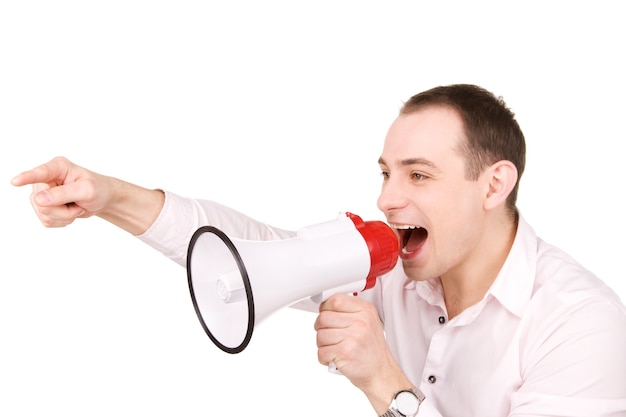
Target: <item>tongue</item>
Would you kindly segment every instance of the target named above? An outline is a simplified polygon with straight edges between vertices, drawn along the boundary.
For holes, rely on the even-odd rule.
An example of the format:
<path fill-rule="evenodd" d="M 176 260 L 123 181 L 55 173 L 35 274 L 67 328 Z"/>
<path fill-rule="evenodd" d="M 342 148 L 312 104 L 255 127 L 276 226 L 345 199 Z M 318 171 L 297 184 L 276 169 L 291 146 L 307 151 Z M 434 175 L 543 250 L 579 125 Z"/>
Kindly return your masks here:
<path fill-rule="evenodd" d="M 426 237 L 427 233 L 425 229 L 421 228 L 412 231 L 403 249 L 407 252 L 413 252 L 418 249 L 418 248 L 424 241 Z"/>

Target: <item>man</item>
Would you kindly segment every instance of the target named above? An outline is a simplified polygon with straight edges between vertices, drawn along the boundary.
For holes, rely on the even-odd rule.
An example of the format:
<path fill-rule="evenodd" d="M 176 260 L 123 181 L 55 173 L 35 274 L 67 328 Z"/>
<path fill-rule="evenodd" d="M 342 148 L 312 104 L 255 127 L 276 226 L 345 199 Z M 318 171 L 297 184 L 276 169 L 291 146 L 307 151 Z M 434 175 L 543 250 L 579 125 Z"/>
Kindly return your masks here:
<path fill-rule="evenodd" d="M 611 289 L 563 252 L 538 238 L 516 208 L 517 191 L 525 163 L 525 140 L 513 114 L 503 102 L 484 89 L 471 85 L 454 85 L 433 88 L 408 99 L 388 131 L 379 162 L 384 179 L 378 205 L 398 235 L 402 261 L 373 288 L 355 297 L 338 294 L 321 304 L 316 323 L 319 362 L 332 364 L 367 396 L 377 415 L 392 416 L 626 416 L 626 308 Z M 212 224 L 235 237 L 247 239 L 278 239 L 292 237 L 294 233 L 264 224 L 214 202 L 186 199 L 169 192 L 147 189 L 88 171 L 62 158 L 58 158 L 12 179 L 14 185 L 34 184 L 32 203 L 42 223 L 49 227 L 65 226 L 80 217 L 99 216 L 133 234 L 184 266 L 190 235 L 201 225 Z"/>

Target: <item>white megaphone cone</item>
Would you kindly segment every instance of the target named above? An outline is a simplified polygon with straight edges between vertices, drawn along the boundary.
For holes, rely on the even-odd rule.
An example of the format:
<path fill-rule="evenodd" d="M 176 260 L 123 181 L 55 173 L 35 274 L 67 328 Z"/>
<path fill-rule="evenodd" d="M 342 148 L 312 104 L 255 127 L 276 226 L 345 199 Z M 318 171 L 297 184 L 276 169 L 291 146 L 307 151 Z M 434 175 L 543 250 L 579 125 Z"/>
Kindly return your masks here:
<path fill-rule="evenodd" d="M 399 248 L 397 237 L 390 227 L 379 221 L 364 222 L 359 216 L 349 213 L 343 213 L 335 220 L 299 229 L 295 238 L 267 241 L 253 241 L 230 238 L 220 230 L 211 226 L 205 226 L 198 229 L 191 238 L 187 256 L 187 272 L 189 288 L 196 313 L 207 335 L 222 350 L 229 353 L 238 353 L 244 350 L 251 338 L 254 327 L 275 311 L 307 298 L 318 304 L 337 292 L 354 293 L 373 287 L 377 277 L 391 270 L 397 263 Z"/>

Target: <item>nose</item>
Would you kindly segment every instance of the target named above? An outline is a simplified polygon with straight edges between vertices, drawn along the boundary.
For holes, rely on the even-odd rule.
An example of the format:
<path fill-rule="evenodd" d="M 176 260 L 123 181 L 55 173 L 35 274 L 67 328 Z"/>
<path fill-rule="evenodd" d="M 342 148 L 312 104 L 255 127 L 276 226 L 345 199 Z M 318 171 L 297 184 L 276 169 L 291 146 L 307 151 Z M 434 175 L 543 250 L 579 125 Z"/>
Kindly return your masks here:
<path fill-rule="evenodd" d="M 408 201 L 405 193 L 400 185 L 388 178 L 382 185 L 380 194 L 377 201 L 378 208 L 384 213 L 386 213 L 405 207 Z"/>

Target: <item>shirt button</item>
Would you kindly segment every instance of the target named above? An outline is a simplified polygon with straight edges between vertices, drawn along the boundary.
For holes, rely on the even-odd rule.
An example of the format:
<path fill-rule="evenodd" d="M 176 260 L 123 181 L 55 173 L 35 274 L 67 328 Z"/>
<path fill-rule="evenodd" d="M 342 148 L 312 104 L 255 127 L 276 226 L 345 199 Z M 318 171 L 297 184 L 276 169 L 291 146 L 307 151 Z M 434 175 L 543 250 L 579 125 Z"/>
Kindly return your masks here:
<path fill-rule="evenodd" d="M 430 375 L 428 378 L 429 383 L 434 384 L 437 380 L 437 379 L 434 375 Z"/>
<path fill-rule="evenodd" d="M 438 320 L 440 324 L 444 324 L 446 320 L 444 316 L 440 316 L 438 319 Z"/>

